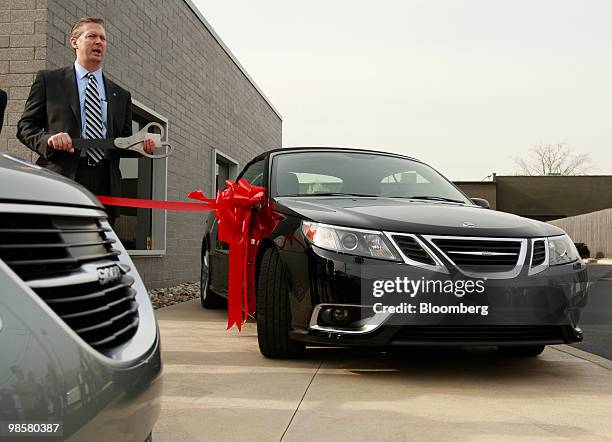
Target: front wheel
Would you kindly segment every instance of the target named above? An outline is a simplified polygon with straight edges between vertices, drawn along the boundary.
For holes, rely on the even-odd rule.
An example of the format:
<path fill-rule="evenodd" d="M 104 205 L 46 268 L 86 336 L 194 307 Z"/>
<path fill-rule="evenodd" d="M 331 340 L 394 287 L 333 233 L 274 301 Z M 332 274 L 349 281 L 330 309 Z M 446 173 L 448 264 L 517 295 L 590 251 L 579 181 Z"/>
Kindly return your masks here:
<path fill-rule="evenodd" d="M 291 315 L 288 288 L 283 266 L 278 251 L 273 246 L 264 252 L 259 270 L 259 275 L 256 294 L 257 330 L 259 350 L 265 357 L 291 359 L 303 356 L 305 348 L 304 343 L 290 338 L 289 333 L 291 326 Z"/>
<path fill-rule="evenodd" d="M 528 357 L 535 357 L 541 354 L 545 350 L 545 345 L 534 345 L 530 346 L 501 346 L 497 349 L 504 354 L 511 356 Z"/>

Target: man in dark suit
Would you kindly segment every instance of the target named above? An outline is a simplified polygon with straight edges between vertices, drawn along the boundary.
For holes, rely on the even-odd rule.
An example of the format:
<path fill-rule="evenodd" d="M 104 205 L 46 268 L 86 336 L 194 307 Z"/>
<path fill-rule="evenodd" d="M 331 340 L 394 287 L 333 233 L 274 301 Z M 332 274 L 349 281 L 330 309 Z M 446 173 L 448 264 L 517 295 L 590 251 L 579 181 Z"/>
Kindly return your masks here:
<path fill-rule="evenodd" d="M 7 104 L 7 95 L 5 91 L 1 89 L 0 90 L 0 133 L 3 127 L 4 115 Z"/>
<path fill-rule="evenodd" d="M 111 159 L 102 159 L 99 152 L 89 151 L 86 157 L 80 157 L 72 145 L 72 138 L 110 138 L 131 136 L 132 132 L 131 94 L 104 76 L 102 72 L 102 63 L 106 53 L 106 35 L 102 19 L 87 17 L 79 20 L 72 26 L 70 42 L 76 56 L 74 65 L 54 70 L 39 71 L 33 84 L 17 129 L 17 136 L 20 141 L 39 155 L 37 164 L 75 180 L 97 195 L 120 195 L 121 177 L 119 167 L 119 153 L 111 151 Z M 150 154 L 154 149 L 152 140 L 146 140 L 144 148 Z M 109 218 L 114 221 L 116 210 L 109 210 Z"/>

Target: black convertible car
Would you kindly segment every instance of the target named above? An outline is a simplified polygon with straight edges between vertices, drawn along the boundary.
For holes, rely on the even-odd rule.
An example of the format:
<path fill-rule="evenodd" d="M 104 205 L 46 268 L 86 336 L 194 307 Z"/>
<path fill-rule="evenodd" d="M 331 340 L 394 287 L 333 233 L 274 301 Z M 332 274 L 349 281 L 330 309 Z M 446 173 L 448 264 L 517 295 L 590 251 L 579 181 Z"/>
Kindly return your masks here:
<path fill-rule="evenodd" d="M 367 346 L 424 345 L 496 346 L 507 353 L 529 356 L 541 354 L 545 345 L 580 341 L 583 335 L 577 323 L 587 295 L 587 270 L 570 238 L 560 229 L 552 225 L 489 209 L 488 201 L 467 196 L 431 167 L 411 157 L 365 150 L 332 148 L 294 148 L 269 151 L 249 162 L 240 175 L 254 185 L 265 186 L 281 220 L 272 234 L 261 242 L 256 263 L 257 328 L 260 351 L 267 357 L 300 357 L 306 345 Z M 216 223 L 209 217 L 202 247 L 201 301 L 205 308 L 221 307 L 227 294 L 228 246 L 216 239 Z"/>

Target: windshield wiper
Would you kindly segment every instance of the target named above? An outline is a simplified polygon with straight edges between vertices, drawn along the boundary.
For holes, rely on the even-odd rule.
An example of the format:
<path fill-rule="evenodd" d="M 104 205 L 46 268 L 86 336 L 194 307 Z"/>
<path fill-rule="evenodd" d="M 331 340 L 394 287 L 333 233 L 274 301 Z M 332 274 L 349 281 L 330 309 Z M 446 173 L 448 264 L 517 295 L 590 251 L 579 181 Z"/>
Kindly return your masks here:
<path fill-rule="evenodd" d="M 279 197 L 300 197 L 305 196 L 305 197 L 328 196 L 347 196 L 352 197 L 350 196 L 361 197 L 373 197 L 377 198 L 380 195 L 365 194 L 353 193 L 331 192 L 321 192 L 319 193 L 301 194 L 279 195 Z"/>
<path fill-rule="evenodd" d="M 447 198 L 438 196 L 412 196 L 408 198 L 411 199 L 417 199 L 426 200 L 441 201 L 459 203 L 466 204 L 466 202 L 464 201 Z"/>
<path fill-rule="evenodd" d="M 318 193 L 314 193 L 310 195 L 317 196 L 347 196 L 366 197 L 378 197 L 378 195 L 366 194 L 354 193 L 332 192 L 322 192 Z"/>

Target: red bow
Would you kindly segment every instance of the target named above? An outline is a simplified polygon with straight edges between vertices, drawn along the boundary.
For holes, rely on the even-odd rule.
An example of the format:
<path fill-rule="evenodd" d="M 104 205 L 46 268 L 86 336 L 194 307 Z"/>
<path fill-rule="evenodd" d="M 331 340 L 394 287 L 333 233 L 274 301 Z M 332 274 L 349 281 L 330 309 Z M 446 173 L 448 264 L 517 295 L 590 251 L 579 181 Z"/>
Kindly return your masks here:
<path fill-rule="evenodd" d="M 240 330 L 248 315 L 253 314 L 256 306 L 255 291 L 255 262 L 258 247 L 262 238 L 270 234 L 276 226 L 278 221 L 271 202 L 265 199 L 265 187 L 251 185 L 246 179 L 241 179 L 236 183 L 230 180 L 226 181 L 226 189 L 218 192 L 215 200 L 206 197 L 201 190 L 190 192 L 187 197 L 209 203 L 214 203 L 215 216 L 218 220 L 218 239 L 229 244 L 228 316 L 228 330 L 235 324 Z"/>
<path fill-rule="evenodd" d="M 216 199 L 206 198 L 201 189 L 188 193 L 189 198 L 203 201 L 204 204 L 196 203 L 133 199 L 116 197 L 98 196 L 99 201 L 106 205 L 172 210 L 206 211 L 215 210 L 215 216 L 218 220 L 218 239 L 230 244 L 230 254 L 228 285 L 228 330 L 235 323 L 240 330 L 248 315 L 253 314 L 256 306 L 255 291 L 255 261 L 260 240 L 274 231 L 278 221 L 272 203 L 265 198 L 265 188 L 251 185 L 247 180 L 243 179 L 236 183 L 227 179 L 225 191 L 218 191 Z"/>

